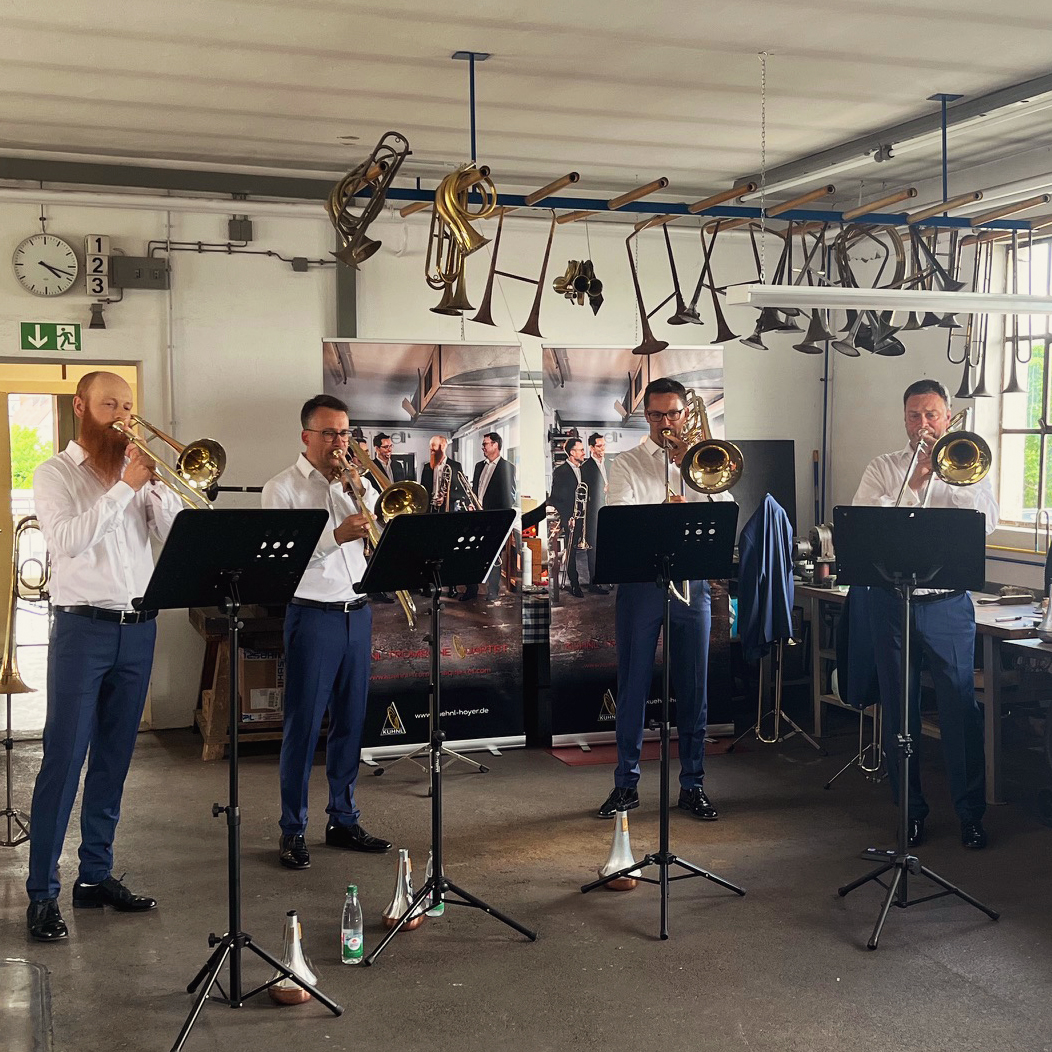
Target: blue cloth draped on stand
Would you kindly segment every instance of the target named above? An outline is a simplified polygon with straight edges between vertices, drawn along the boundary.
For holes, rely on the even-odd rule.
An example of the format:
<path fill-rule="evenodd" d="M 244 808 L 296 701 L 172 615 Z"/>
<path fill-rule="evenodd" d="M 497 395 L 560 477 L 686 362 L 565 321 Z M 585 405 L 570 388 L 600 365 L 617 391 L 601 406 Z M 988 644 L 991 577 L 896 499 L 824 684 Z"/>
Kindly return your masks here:
<path fill-rule="evenodd" d="M 787 513 L 768 492 L 763 502 L 742 529 L 739 540 L 738 628 L 744 656 L 747 661 L 756 661 L 763 657 L 774 643 L 792 638 L 792 612 L 794 601 L 793 565 L 792 560 L 793 532 Z"/>

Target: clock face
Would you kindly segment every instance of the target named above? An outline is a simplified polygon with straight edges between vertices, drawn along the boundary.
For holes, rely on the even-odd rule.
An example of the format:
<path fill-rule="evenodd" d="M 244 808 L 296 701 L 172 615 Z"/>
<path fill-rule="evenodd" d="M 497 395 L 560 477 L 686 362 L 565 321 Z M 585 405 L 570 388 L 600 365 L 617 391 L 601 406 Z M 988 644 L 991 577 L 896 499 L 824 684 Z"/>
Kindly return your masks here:
<path fill-rule="evenodd" d="M 52 234 L 41 233 L 32 235 L 21 242 L 15 250 L 12 261 L 15 274 L 21 285 L 28 291 L 36 295 L 45 296 L 59 295 L 69 290 L 76 280 L 79 270 L 79 264 L 74 250 L 66 241 Z"/>

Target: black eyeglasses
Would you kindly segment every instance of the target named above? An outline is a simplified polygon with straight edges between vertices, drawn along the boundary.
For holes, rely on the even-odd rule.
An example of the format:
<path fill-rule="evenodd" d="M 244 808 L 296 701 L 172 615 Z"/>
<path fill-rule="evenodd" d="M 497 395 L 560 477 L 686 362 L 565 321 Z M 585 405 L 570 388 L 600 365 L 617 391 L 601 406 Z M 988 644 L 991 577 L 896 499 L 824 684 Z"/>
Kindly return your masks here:
<path fill-rule="evenodd" d="M 353 437 L 353 432 L 349 429 L 341 430 L 329 429 L 317 430 L 319 429 L 304 428 L 308 432 L 321 434 L 324 439 L 329 442 L 333 442 L 338 438 L 349 440 Z"/>
<path fill-rule="evenodd" d="M 682 417 L 685 411 L 681 409 L 677 409 L 664 412 L 646 411 L 645 415 L 648 421 L 655 423 L 665 419 L 672 423 L 678 422 Z"/>

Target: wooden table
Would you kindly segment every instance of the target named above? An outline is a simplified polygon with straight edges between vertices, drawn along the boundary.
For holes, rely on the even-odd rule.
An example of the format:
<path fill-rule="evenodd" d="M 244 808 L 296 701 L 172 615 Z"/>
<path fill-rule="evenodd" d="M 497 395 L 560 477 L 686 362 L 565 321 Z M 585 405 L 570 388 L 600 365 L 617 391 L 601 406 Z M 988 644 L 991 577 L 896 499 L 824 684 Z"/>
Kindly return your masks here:
<path fill-rule="evenodd" d="M 1009 606 L 980 604 L 979 600 L 992 597 L 973 592 L 977 634 L 982 641 L 983 664 L 982 684 L 977 689 L 984 711 L 986 787 L 987 803 L 1004 803 L 1001 764 L 1001 718 L 1005 695 L 1006 680 L 1002 664 L 1002 646 L 1010 641 L 1034 639 L 1037 616 L 1031 603 Z M 811 625 L 811 655 L 812 701 L 815 737 L 822 735 L 822 708 L 825 703 L 847 708 L 835 695 L 822 691 L 826 662 L 835 662 L 835 649 L 822 646 L 822 619 L 824 606 L 842 607 L 847 589 L 824 589 L 798 583 L 795 590 L 796 602 L 806 609 Z"/>

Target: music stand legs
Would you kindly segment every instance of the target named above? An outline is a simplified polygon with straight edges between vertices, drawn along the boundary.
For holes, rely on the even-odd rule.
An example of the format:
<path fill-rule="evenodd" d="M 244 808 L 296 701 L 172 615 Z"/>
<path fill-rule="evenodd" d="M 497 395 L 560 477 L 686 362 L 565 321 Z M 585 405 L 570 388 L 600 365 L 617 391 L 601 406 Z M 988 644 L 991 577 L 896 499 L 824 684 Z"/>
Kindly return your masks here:
<path fill-rule="evenodd" d="M 2 743 L 5 751 L 6 787 L 6 805 L 0 816 L 6 819 L 7 825 L 6 838 L 0 841 L 0 847 L 9 847 L 18 846 L 29 838 L 29 829 L 30 815 L 13 807 L 12 782 L 12 751 L 14 744 L 12 736 L 12 705 L 11 694 L 6 694 L 6 733 Z"/>
<path fill-rule="evenodd" d="M 336 1016 L 343 1012 L 341 1007 L 252 941 L 252 936 L 241 930 L 241 864 L 238 752 L 238 728 L 240 703 L 238 680 L 238 660 L 239 632 L 243 625 L 239 618 L 240 600 L 237 586 L 239 573 L 233 572 L 224 576 L 228 596 L 219 606 L 228 614 L 228 635 L 230 659 L 229 734 L 229 804 L 213 803 L 213 817 L 226 816 L 228 835 L 228 932 L 222 936 L 209 935 L 209 944 L 214 951 L 186 988 L 188 993 L 198 993 L 172 1048 L 172 1052 L 181 1050 L 206 1001 L 214 1000 L 239 1009 L 245 1002 L 285 978 L 292 979 Z M 246 948 L 275 968 L 277 974 L 261 985 L 247 992 L 243 992 L 241 955 Z M 229 960 L 229 992 L 224 992 L 219 979 L 220 971 Z M 219 987 L 220 997 L 211 996 L 212 987 Z"/>
<path fill-rule="evenodd" d="M 431 601 L 431 622 L 429 634 L 426 638 L 430 651 L 430 722 L 431 736 L 428 748 L 430 759 L 431 785 L 431 818 L 432 876 L 414 895 L 406 911 L 371 952 L 362 961 L 371 966 L 420 905 L 432 897 L 449 905 L 458 905 L 476 908 L 502 922 L 532 941 L 536 940 L 537 934 L 452 882 L 445 876 L 443 868 L 443 825 L 442 770 L 444 733 L 441 728 L 440 685 L 440 656 L 441 580 L 437 565 L 431 569 L 435 575 Z M 448 892 L 454 893 L 458 898 L 446 898 Z"/>
<path fill-rule="evenodd" d="M 868 874 L 838 889 L 838 895 L 842 897 L 873 880 L 887 890 L 873 932 L 866 944 L 869 950 L 875 950 L 892 905 L 903 908 L 952 894 L 997 921 L 999 914 L 933 871 L 922 865 L 919 858 L 909 852 L 909 817 L 908 813 L 909 765 L 913 750 L 909 722 L 910 638 L 910 599 L 917 580 L 897 578 L 888 581 L 897 588 L 902 598 L 902 634 L 900 684 L 900 729 L 897 744 L 900 751 L 898 847 L 896 851 L 884 851 L 871 848 L 862 853 L 864 858 L 882 862 L 879 866 Z M 908 896 L 908 874 L 922 875 L 940 887 L 940 891 L 913 899 Z M 894 872 L 886 884 L 882 877 L 890 871 Z"/>
<path fill-rule="evenodd" d="M 670 773 L 670 704 L 671 682 L 669 658 L 670 610 L 670 582 L 666 573 L 664 584 L 664 607 L 662 637 L 662 671 L 663 681 L 660 735 L 660 848 L 658 852 L 646 855 L 642 861 L 582 886 L 580 892 L 585 893 L 628 875 L 645 883 L 656 884 L 660 887 L 660 938 L 666 941 L 669 937 L 668 918 L 669 892 L 671 881 L 702 877 L 741 896 L 745 895 L 745 890 L 723 878 L 677 856 L 670 849 L 669 823 L 670 805 L 669 781 Z M 644 876 L 641 871 L 653 865 L 658 867 L 658 878 Z M 671 876 L 670 869 L 675 865 L 687 871 Z"/>

